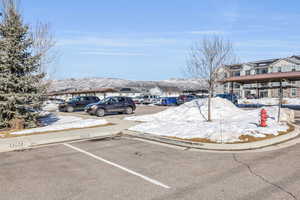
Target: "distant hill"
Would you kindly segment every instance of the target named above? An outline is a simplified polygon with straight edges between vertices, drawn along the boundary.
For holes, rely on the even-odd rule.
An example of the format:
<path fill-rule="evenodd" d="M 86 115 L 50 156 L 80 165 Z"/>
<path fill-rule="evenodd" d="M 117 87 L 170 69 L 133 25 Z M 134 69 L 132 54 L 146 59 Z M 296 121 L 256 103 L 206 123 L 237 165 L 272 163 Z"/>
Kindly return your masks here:
<path fill-rule="evenodd" d="M 49 92 L 58 91 L 65 91 L 84 90 L 88 90 L 102 88 L 126 88 L 126 87 L 144 91 L 149 89 L 158 87 L 163 89 L 166 88 L 176 88 L 180 90 L 197 90 L 206 88 L 206 84 L 204 80 L 200 79 L 181 79 L 173 78 L 168 80 L 156 81 L 134 81 L 122 79 L 110 78 L 82 78 L 78 79 L 70 78 L 72 79 L 56 80 L 52 80 L 50 85 Z"/>

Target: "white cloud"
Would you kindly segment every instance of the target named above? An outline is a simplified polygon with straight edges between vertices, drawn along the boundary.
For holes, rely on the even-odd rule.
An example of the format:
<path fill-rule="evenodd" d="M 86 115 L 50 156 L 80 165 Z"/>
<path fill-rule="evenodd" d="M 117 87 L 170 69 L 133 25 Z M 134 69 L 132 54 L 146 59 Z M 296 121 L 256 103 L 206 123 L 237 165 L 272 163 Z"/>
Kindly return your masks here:
<path fill-rule="evenodd" d="M 189 31 L 188 33 L 192 34 L 203 35 L 218 35 L 225 34 L 225 33 L 224 31 L 214 30 L 201 30 L 197 31 Z"/>
<path fill-rule="evenodd" d="M 296 41 L 275 40 L 274 40 L 251 40 L 247 41 L 239 42 L 234 43 L 235 46 L 240 47 L 245 47 L 250 48 L 248 47 L 263 48 L 267 48 L 282 49 L 284 48 L 289 49 L 294 49 L 299 47 L 300 43 Z"/>
<path fill-rule="evenodd" d="M 126 52 L 119 52 L 103 51 L 84 51 L 80 52 L 80 54 L 89 55 L 94 55 L 111 56 L 147 56 L 147 54 L 142 53 Z"/>
<path fill-rule="evenodd" d="M 93 45 L 102 46 L 121 47 L 126 47 L 130 45 L 131 44 L 127 42 L 129 41 L 123 41 L 115 39 L 104 38 L 92 37 L 75 37 L 77 38 L 63 39 L 62 39 L 58 41 L 58 45 L 62 46 L 73 45 Z"/>
<path fill-rule="evenodd" d="M 90 45 L 94 46 L 111 47 L 132 47 L 151 46 L 158 46 L 168 44 L 173 44 L 177 42 L 179 40 L 168 38 L 140 38 L 136 39 L 128 38 L 108 38 L 102 37 L 89 36 L 85 37 L 81 37 L 65 38 L 58 40 L 58 44 L 59 46 Z"/>

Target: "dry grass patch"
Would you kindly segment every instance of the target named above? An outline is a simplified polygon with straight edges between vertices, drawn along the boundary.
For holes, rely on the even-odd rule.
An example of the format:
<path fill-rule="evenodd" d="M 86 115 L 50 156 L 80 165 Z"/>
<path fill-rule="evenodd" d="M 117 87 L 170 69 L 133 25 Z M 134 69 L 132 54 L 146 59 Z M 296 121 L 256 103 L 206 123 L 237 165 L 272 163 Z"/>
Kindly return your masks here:
<path fill-rule="evenodd" d="M 288 104 L 288 101 L 286 100 L 282 100 L 282 104 Z"/>
<path fill-rule="evenodd" d="M 251 104 L 251 102 L 247 101 L 242 101 L 243 104 Z"/>
<path fill-rule="evenodd" d="M 289 128 L 285 131 L 279 131 L 278 134 L 279 135 L 265 134 L 265 137 L 255 137 L 247 135 L 243 135 L 238 138 L 242 141 L 234 142 L 235 143 L 242 143 L 253 142 L 260 141 L 268 139 L 274 138 L 278 136 L 287 134 L 295 130 L 295 127 L 293 125 L 289 124 L 287 124 Z"/>
<path fill-rule="evenodd" d="M 179 140 L 186 141 L 194 142 L 207 143 L 217 143 L 217 142 L 210 140 L 206 138 L 190 138 L 188 139 L 184 138 L 180 138 L 172 136 L 168 136 L 168 138 Z"/>
<path fill-rule="evenodd" d="M 242 135 L 238 138 L 242 141 L 240 141 L 229 143 L 224 143 L 227 144 L 233 144 L 246 143 L 260 141 L 269 139 L 274 138 L 278 136 L 287 134 L 295 130 L 295 128 L 293 125 L 289 124 L 287 124 L 289 128 L 285 131 L 279 131 L 278 134 L 279 135 L 265 134 L 264 133 L 265 137 L 255 137 L 247 135 Z M 178 140 L 194 142 L 205 143 L 212 143 L 217 144 L 218 142 L 213 141 L 206 138 L 190 138 L 188 139 L 175 137 L 173 136 L 168 136 L 167 138 L 175 139 Z"/>

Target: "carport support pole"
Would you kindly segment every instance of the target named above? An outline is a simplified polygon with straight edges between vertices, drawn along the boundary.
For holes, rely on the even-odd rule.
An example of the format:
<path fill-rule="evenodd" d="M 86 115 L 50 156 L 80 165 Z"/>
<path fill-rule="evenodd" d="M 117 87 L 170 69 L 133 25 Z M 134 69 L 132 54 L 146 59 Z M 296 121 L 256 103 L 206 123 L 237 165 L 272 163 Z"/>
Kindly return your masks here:
<path fill-rule="evenodd" d="M 279 105 L 278 112 L 278 123 L 280 120 L 280 115 L 282 103 L 283 94 L 282 87 L 282 80 L 280 80 L 279 96 L 279 102 L 278 107 Z"/>

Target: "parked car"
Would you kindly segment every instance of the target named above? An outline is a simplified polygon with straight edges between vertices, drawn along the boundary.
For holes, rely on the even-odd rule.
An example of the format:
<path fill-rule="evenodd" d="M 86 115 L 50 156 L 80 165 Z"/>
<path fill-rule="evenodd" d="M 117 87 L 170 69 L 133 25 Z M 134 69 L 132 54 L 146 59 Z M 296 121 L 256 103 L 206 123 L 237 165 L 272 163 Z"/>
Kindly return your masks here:
<path fill-rule="evenodd" d="M 234 94 L 217 94 L 216 97 L 224 98 L 230 101 L 235 104 L 237 104 L 238 103 L 238 99 L 236 95 Z"/>
<path fill-rule="evenodd" d="M 247 99 L 257 99 L 258 97 L 257 96 L 253 94 L 250 94 L 245 97 Z"/>
<path fill-rule="evenodd" d="M 132 100 L 133 100 L 135 104 L 141 104 L 143 101 L 143 97 L 139 97 L 141 96 L 132 98 Z"/>
<path fill-rule="evenodd" d="M 86 106 L 85 110 L 88 114 L 95 115 L 99 117 L 101 117 L 109 113 L 121 112 L 127 114 L 132 114 L 136 108 L 136 106 L 132 99 L 130 97 L 116 96 L 114 97 L 108 97 L 104 99 L 97 103 L 91 104 Z"/>
<path fill-rule="evenodd" d="M 178 104 L 182 104 L 193 100 L 198 98 L 200 98 L 195 95 L 180 95 L 178 98 Z"/>
<path fill-rule="evenodd" d="M 162 97 L 159 104 L 157 105 L 168 106 L 173 106 L 178 105 L 178 98 L 174 97 Z"/>
<path fill-rule="evenodd" d="M 155 95 L 146 95 L 142 96 L 142 98 L 141 103 L 144 104 L 153 104 L 157 103 L 160 98 L 159 96 Z"/>
<path fill-rule="evenodd" d="M 77 111 L 84 110 L 85 107 L 89 104 L 98 102 L 101 100 L 96 96 L 79 96 L 74 98 L 73 98 L 68 101 L 64 103 L 59 104 L 58 109 L 59 107 L 59 111 L 64 112 L 72 112 Z"/>

